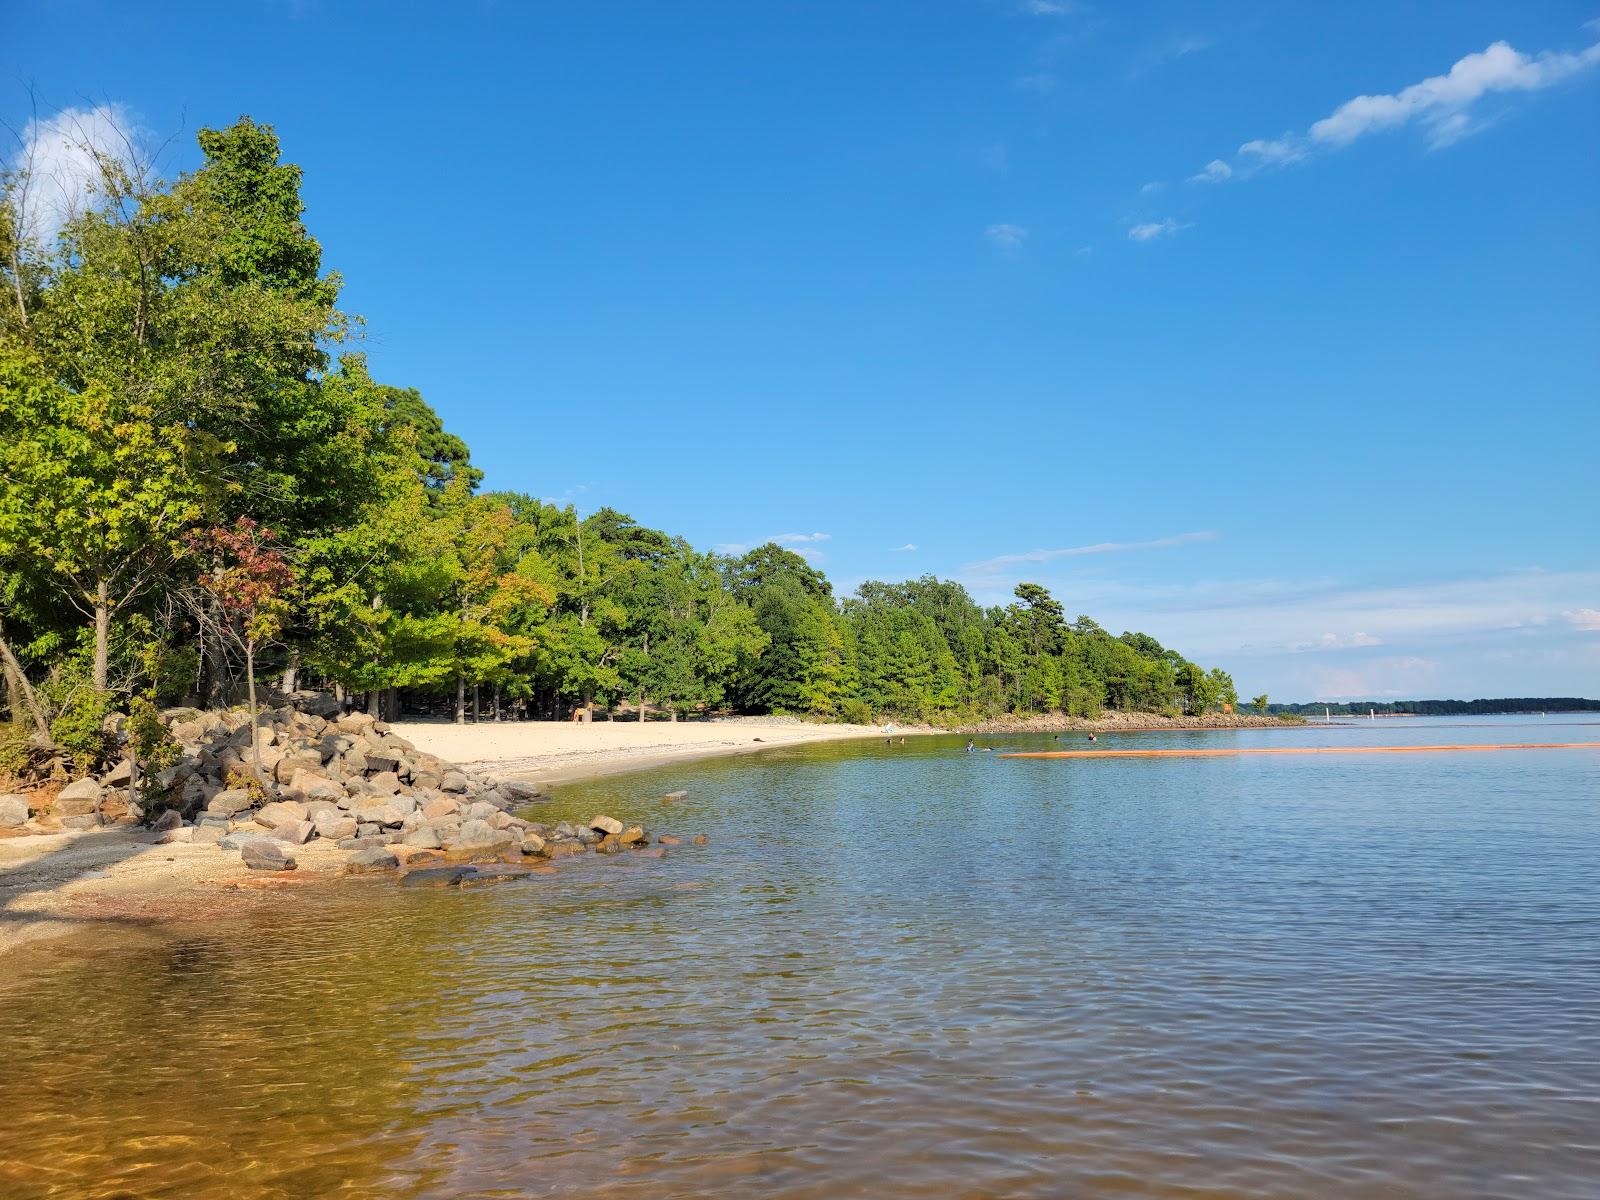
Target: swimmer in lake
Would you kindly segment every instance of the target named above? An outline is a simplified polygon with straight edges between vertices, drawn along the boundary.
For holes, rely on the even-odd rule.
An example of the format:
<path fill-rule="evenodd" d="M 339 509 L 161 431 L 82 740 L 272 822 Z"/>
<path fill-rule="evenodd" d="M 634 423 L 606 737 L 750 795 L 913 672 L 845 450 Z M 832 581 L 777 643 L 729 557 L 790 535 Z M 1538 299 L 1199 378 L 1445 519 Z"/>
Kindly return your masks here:
<path fill-rule="evenodd" d="M 966 745 L 966 753 L 972 753 L 976 752 L 975 743 L 970 738 Z"/>

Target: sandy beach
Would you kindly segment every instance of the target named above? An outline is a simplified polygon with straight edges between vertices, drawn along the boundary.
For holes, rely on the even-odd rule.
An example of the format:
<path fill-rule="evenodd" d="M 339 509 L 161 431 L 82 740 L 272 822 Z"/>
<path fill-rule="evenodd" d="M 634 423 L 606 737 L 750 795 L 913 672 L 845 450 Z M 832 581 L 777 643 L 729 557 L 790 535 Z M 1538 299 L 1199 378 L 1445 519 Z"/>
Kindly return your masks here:
<path fill-rule="evenodd" d="M 471 770 L 515 776 L 539 782 L 554 782 L 643 769 L 668 763 L 824 741 L 885 736 L 883 727 L 842 724 L 820 724 L 785 718 L 733 718 L 724 720 L 683 722 L 598 722 L 588 725 L 565 722 L 472 723 L 461 725 L 439 722 L 397 722 L 393 730 L 422 750 Z M 933 731 L 896 726 L 896 734 Z"/>

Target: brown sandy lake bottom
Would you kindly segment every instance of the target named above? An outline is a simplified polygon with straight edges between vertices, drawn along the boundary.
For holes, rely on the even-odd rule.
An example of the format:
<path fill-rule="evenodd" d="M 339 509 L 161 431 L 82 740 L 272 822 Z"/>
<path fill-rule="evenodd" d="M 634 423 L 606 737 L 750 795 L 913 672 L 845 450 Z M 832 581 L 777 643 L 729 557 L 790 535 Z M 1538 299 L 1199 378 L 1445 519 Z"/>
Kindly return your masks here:
<path fill-rule="evenodd" d="M 286 892 L 226 920 L 146 927 L 117 925 L 30 946 L 0 963 L 0 1197 L 679 1197 L 1593 1197 L 1600 1193 L 1600 751 L 1039 761 L 962 754 L 962 737 L 909 743 L 825 744 L 568 786 L 545 811 L 560 817 L 607 811 L 712 841 L 653 861 L 590 858 L 549 877 L 459 893 L 363 884 Z M 1595 729 L 1555 717 L 1511 724 L 1407 721 L 1285 732 L 1224 731 L 1101 738 L 1101 745 L 1176 746 L 1594 740 Z M 1035 735 L 979 739 L 999 750 L 1073 747 Z M 681 786 L 690 797 L 666 808 L 657 797 Z"/>

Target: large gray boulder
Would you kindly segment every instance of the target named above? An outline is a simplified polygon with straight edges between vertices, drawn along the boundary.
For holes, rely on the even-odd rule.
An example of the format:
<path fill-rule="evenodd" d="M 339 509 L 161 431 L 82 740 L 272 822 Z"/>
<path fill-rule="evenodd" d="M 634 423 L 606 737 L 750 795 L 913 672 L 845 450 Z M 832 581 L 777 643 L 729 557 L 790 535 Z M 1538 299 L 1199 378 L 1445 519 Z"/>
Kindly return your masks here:
<path fill-rule="evenodd" d="M 246 811 L 251 807 L 252 801 L 250 793 L 244 789 L 229 789 L 216 794 L 206 805 L 206 811 L 224 816 L 232 816 Z"/>
<path fill-rule="evenodd" d="M 410 831 L 402 840 L 403 844 L 410 847 L 425 849 L 438 849 L 442 848 L 441 840 L 435 830 L 430 826 L 423 825 Z"/>
<path fill-rule="evenodd" d="M 336 815 L 320 814 L 314 821 L 317 834 L 323 838 L 336 841 L 357 836 L 358 824 L 354 818 L 340 813 Z"/>
<path fill-rule="evenodd" d="M 82 779 L 67 784 L 57 795 L 56 810 L 61 811 L 61 802 L 87 801 L 97 805 L 103 794 L 103 787 L 95 779 Z"/>
<path fill-rule="evenodd" d="M 264 805 L 256 814 L 256 820 L 270 827 L 275 827 L 282 824 L 304 822 L 307 817 L 307 811 L 304 805 L 297 801 L 277 801 Z"/>
<path fill-rule="evenodd" d="M 283 843 L 272 839 L 256 839 L 245 843 L 240 851 L 244 864 L 251 869 L 265 871 L 279 871 L 294 870 L 297 864 Z"/>
<path fill-rule="evenodd" d="M 391 852 L 382 848 L 358 850 L 350 856 L 346 864 L 346 870 L 351 873 L 366 873 L 379 872 L 397 869 L 399 865 L 397 857 Z"/>
<path fill-rule="evenodd" d="M 295 845 L 303 845 L 316 833 L 315 827 L 311 821 L 288 821 L 276 825 L 272 831 L 271 836 L 279 840 Z"/>
<path fill-rule="evenodd" d="M 456 836 L 453 848 L 468 851 L 492 849 L 510 840 L 507 836 L 500 833 L 483 820 L 472 819 L 464 822 Z"/>
<path fill-rule="evenodd" d="M 29 818 L 29 808 L 26 798 L 19 794 L 0 794 L 0 828 L 21 828 Z"/>

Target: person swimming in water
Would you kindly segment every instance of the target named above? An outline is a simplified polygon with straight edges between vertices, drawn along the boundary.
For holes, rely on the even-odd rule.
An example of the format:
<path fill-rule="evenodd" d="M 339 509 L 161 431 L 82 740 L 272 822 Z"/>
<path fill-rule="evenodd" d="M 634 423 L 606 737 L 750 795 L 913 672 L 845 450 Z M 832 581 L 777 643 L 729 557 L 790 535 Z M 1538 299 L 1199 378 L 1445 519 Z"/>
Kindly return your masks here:
<path fill-rule="evenodd" d="M 965 749 L 968 754 L 976 752 L 975 742 L 969 738 Z"/>

